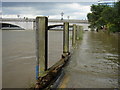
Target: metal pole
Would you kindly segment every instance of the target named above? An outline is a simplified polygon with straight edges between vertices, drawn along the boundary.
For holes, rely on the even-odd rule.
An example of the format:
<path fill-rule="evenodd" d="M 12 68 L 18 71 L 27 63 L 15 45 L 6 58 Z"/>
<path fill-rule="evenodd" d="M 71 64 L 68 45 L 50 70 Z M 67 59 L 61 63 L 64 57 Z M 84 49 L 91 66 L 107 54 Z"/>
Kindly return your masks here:
<path fill-rule="evenodd" d="M 63 20 L 63 17 L 64 13 L 62 11 L 61 16 L 61 20 Z"/>
<path fill-rule="evenodd" d="M 47 70 L 47 61 L 48 63 L 47 59 L 48 55 L 47 56 L 48 47 L 47 49 L 48 41 L 48 18 L 46 17 L 37 17 L 36 20 L 36 34 L 37 48 L 37 54 L 36 69 L 36 79 L 38 79 L 39 75 L 43 73 L 45 73 L 43 72 Z"/>
<path fill-rule="evenodd" d="M 64 22 L 64 26 L 63 35 L 63 53 L 69 53 L 69 23 L 68 22 Z"/>
<path fill-rule="evenodd" d="M 76 24 L 73 24 L 73 28 L 72 35 L 72 46 L 74 46 L 76 42 Z"/>

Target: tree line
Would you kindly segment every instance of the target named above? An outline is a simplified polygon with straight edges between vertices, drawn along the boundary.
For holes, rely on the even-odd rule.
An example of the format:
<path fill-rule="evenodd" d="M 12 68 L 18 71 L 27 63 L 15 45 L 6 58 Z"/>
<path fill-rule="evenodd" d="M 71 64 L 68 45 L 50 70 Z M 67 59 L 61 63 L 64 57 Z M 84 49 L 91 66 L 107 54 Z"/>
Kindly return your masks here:
<path fill-rule="evenodd" d="M 91 13 L 88 13 L 87 16 L 88 20 L 90 24 L 89 28 L 99 30 L 104 29 L 102 30 L 107 30 L 111 32 L 120 32 L 120 0 L 118 3 L 117 1 L 114 5 L 114 6 L 111 7 L 107 5 L 92 5 L 91 8 Z"/>

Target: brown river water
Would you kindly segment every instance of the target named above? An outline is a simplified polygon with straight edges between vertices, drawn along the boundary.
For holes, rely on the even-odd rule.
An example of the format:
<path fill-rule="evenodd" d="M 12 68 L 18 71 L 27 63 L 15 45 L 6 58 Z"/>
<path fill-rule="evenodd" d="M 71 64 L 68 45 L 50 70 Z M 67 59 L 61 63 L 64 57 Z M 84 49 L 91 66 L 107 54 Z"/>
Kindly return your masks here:
<path fill-rule="evenodd" d="M 81 40 L 74 51 L 74 53 L 71 58 L 68 64 L 64 69 L 65 76 L 63 78 L 60 83 L 59 87 L 64 88 L 101 88 L 99 87 L 111 88 L 118 87 L 118 36 L 113 34 L 114 35 L 110 35 L 100 32 L 101 33 L 87 31 L 89 32 L 85 32 L 83 36 L 83 40 Z M 18 88 L 31 87 L 35 81 L 35 66 L 36 62 L 35 37 L 35 31 L 31 30 L 26 30 L 24 31 L 3 31 L 2 34 L 3 41 L 2 42 L 2 87 L 5 88 Z M 49 31 L 48 49 L 49 47 L 48 53 L 49 67 L 56 63 L 61 57 L 63 47 L 62 46 L 63 39 L 63 35 L 62 31 Z M 70 40 L 70 48 L 71 46 L 71 38 Z M 71 37 L 71 33 L 70 31 L 70 35 Z"/>

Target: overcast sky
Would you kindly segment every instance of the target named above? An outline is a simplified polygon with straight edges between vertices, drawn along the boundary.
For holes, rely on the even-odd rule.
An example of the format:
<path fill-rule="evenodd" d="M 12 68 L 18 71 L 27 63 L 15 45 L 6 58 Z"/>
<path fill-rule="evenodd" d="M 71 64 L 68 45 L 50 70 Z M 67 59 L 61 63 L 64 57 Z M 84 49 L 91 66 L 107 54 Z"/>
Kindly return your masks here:
<path fill-rule="evenodd" d="M 70 16 L 70 19 L 85 19 L 88 12 L 89 14 L 90 10 L 90 6 L 93 4 L 97 4 L 97 0 L 94 0 L 94 3 L 93 0 L 90 2 L 81 2 L 83 1 L 79 2 L 2 2 L 2 13 L 3 17 L 17 18 L 17 15 L 20 15 L 21 18 L 25 17 L 34 18 L 37 16 L 49 16 L 50 19 L 59 19 L 61 18 L 61 14 L 59 13 L 63 12 L 64 14 L 64 19 L 67 19 L 68 16 Z M 9 1 L 13 1 L 11 0 L 9 0 Z M 6 1 L 8 1 L 6 0 L 4 0 Z M 87 0 L 89 1 L 91 0 Z"/>

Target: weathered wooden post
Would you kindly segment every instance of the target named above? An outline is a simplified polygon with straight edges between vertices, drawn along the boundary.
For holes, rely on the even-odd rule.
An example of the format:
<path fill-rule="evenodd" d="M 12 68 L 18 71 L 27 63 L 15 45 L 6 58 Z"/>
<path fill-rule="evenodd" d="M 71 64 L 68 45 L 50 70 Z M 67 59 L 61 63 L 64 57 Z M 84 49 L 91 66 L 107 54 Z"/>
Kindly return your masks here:
<path fill-rule="evenodd" d="M 36 27 L 36 23 L 34 19 L 33 24 L 33 29 L 34 31 Z"/>
<path fill-rule="evenodd" d="M 77 31 L 76 40 L 79 40 L 79 25 L 77 25 L 77 29 L 76 33 Z"/>
<path fill-rule="evenodd" d="M 64 22 L 64 26 L 63 35 L 63 56 L 67 54 L 69 54 L 69 23 L 68 22 Z"/>
<path fill-rule="evenodd" d="M 73 24 L 73 28 L 72 35 L 72 46 L 74 46 L 76 42 L 76 24 Z"/>
<path fill-rule="evenodd" d="M 76 25 L 76 34 L 75 39 L 77 42 L 77 26 L 79 25 Z"/>
<path fill-rule="evenodd" d="M 37 48 L 37 60 L 36 64 L 37 62 L 36 67 L 36 79 L 38 79 L 39 75 L 44 73 L 45 70 L 46 72 L 47 68 L 47 58 L 48 54 L 47 56 L 48 48 L 47 49 L 48 41 L 48 18 L 46 17 L 37 17 L 36 20 L 36 34 Z"/>
<path fill-rule="evenodd" d="M 81 33 L 82 29 L 80 25 L 79 28 L 79 41 L 82 37 L 82 31 Z"/>
<path fill-rule="evenodd" d="M 80 30 L 80 39 L 82 39 L 83 35 L 83 26 L 79 26 Z"/>

